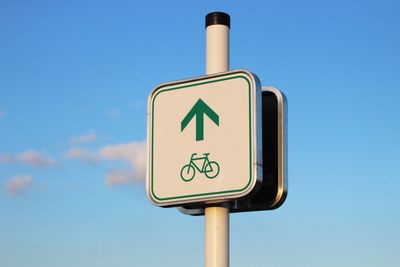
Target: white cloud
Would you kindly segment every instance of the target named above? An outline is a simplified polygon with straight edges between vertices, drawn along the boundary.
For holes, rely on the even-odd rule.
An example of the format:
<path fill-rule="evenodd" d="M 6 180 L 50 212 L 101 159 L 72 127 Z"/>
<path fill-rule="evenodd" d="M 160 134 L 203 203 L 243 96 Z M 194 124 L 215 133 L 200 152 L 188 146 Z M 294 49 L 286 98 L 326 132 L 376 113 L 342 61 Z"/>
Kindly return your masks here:
<path fill-rule="evenodd" d="M 20 162 L 36 167 L 49 167 L 54 165 L 55 163 L 54 159 L 44 157 L 44 156 L 33 150 L 29 150 L 19 154 L 17 158 Z"/>
<path fill-rule="evenodd" d="M 107 110 L 106 115 L 110 118 L 115 120 L 119 118 L 121 114 L 120 110 L 116 109 L 109 109 L 111 110 Z"/>
<path fill-rule="evenodd" d="M 112 171 L 107 175 L 106 179 L 106 183 L 110 186 L 120 184 L 124 184 L 131 183 L 135 181 L 142 182 L 145 180 L 146 164 L 146 146 L 145 142 L 135 142 L 133 143 L 119 144 L 107 146 L 101 149 L 99 154 L 103 159 L 108 160 L 115 160 L 127 162 L 131 166 L 132 170 L 131 171 L 117 170 Z"/>
<path fill-rule="evenodd" d="M 133 143 L 115 144 L 105 146 L 96 152 L 91 151 L 84 148 L 72 148 L 66 152 L 65 156 L 70 159 L 77 159 L 88 164 L 95 164 L 101 161 L 105 162 L 121 162 L 128 166 L 121 166 L 121 168 L 114 168 L 106 174 L 105 182 L 109 186 L 137 183 L 141 183 L 145 180 L 146 164 L 146 146 L 145 142 L 131 142 Z"/>
<path fill-rule="evenodd" d="M 66 157 L 70 159 L 77 159 L 85 163 L 90 164 L 94 164 L 98 162 L 99 161 L 99 157 L 96 154 L 92 153 L 85 149 L 81 148 L 72 148 L 66 153 Z"/>
<path fill-rule="evenodd" d="M 16 159 L 12 156 L 7 154 L 4 154 L 0 155 L 0 164 L 10 164 L 15 163 Z"/>
<path fill-rule="evenodd" d="M 122 170 L 112 170 L 107 174 L 106 179 L 106 184 L 111 187 L 111 186 L 120 185 L 131 184 L 135 182 L 141 182 L 141 177 L 137 175 L 138 174 L 134 171 Z"/>
<path fill-rule="evenodd" d="M 80 136 L 74 137 L 70 139 L 70 143 L 73 145 L 77 145 L 91 143 L 97 140 L 97 136 L 96 133 L 92 132 L 89 132 L 85 134 Z"/>
<path fill-rule="evenodd" d="M 10 179 L 11 180 L 7 182 L 5 188 L 8 194 L 10 194 L 12 196 L 17 196 L 23 194 L 23 193 L 27 188 L 31 186 L 32 182 L 33 179 L 31 175 L 23 175 L 21 176 L 16 176 Z"/>

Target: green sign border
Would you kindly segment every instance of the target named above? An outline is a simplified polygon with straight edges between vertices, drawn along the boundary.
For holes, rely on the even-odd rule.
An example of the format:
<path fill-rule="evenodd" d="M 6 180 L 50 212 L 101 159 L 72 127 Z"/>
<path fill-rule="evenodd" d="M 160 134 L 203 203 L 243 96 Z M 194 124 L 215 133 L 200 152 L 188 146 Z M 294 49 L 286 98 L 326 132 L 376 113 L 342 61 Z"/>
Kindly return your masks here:
<path fill-rule="evenodd" d="M 253 179 L 252 174 L 252 119 L 252 107 L 251 103 L 252 99 L 251 88 L 251 83 L 248 77 L 241 75 L 236 75 L 233 73 L 230 73 L 220 76 L 221 77 L 232 75 L 235 75 L 235 76 L 207 81 L 195 83 L 188 85 L 179 86 L 171 88 L 165 89 L 159 89 L 163 87 L 159 87 L 157 90 L 159 90 L 153 97 L 151 103 L 151 108 L 152 114 L 151 121 L 152 119 L 151 136 L 152 140 L 151 145 L 151 193 L 154 198 L 160 201 L 159 204 L 167 200 L 182 199 L 186 198 L 203 196 L 223 194 L 226 193 L 232 193 L 245 191 L 250 185 Z M 153 174 L 154 176 L 153 167 L 154 163 L 153 159 L 154 151 L 154 103 L 156 98 L 160 93 L 175 90 L 198 86 L 211 83 L 220 82 L 228 80 L 236 79 L 241 78 L 245 80 L 248 84 L 249 98 L 249 146 L 250 162 L 249 166 L 250 172 L 250 177 L 248 182 L 245 187 L 241 189 L 221 191 L 215 192 L 203 193 L 163 198 L 157 196 L 154 191 L 154 187 L 153 183 L 154 181 Z"/>

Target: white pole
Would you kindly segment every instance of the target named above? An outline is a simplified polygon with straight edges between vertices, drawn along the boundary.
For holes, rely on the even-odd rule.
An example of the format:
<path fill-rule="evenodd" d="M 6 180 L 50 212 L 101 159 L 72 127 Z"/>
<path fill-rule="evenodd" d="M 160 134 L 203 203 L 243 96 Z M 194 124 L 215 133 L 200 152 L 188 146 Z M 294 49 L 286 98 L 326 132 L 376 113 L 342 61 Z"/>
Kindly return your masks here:
<path fill-rule="evenodd" d="M 227 207 L 221 206 L 219 207 L 209 207 L 205 208 L 205 267 L 229 267 L 229 208 Z"/>
<path fill-rule="evenodd" d="M 217 205 L 215 206 L 205 208 L 205 267 L 229 267 L 229 205 Z M 224 72 L 229 70 L 229 39 L 230 19 L 229 15 L 221 12 L 215 12 L 207 15 L 206 18 L 206 74 L 212 74 L 220 72 Z"/>
<path fill-rule="evenodd" d="M 225 25 L 219 24 L 211 25 L 206 27 L 206 74 L 212 74 L 220 72 L 224 72 L 229 70 L 229 27 Z"/>

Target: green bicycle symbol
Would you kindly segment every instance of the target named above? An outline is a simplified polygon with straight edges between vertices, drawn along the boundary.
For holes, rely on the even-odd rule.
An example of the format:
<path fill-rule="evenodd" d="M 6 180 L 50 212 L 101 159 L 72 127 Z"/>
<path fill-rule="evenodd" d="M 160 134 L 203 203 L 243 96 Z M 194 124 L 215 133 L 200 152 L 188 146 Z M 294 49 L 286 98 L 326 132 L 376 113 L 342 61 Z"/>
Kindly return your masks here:
<path fill-rule="evenodd" d="M 203 153 L 203 156 L 199 157 L 194 157 L 198 154 L 197 153 L 193 153 L 190 160 L 189 164 L 183 166 L 181 170 L 180 175 L 183 181 L 188 182 L 192 180 L 195 177 L 196 169 L 201 173 L 204 173 L 207 178 L 212 179 L 216 177 L 219 174 L 220 168 L 218 163 L 214 161 L 209 161 L 209 154 L 211 153 Z M 202 162 L 201 168 L 199 168 L 199 167 Z"/>

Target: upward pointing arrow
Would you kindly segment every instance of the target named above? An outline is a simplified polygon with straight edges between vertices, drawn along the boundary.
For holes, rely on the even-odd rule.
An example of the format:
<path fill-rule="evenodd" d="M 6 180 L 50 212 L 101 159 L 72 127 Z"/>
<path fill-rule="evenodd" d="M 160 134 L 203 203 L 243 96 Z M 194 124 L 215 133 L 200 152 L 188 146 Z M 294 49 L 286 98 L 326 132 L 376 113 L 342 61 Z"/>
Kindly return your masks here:
<path fill-rule="evenodd" d="M 219 115 L 210 108 L 203 100 L 199 98 L 198 100 L 191 109 L 185 117 L 181 122 L 181 133 L 193 118 L 195 115 L 196 117 L 196 141 L 199 141 L 204 140 L 204 114 L 206 114 L 218 127 L 219 125 Z"/>

